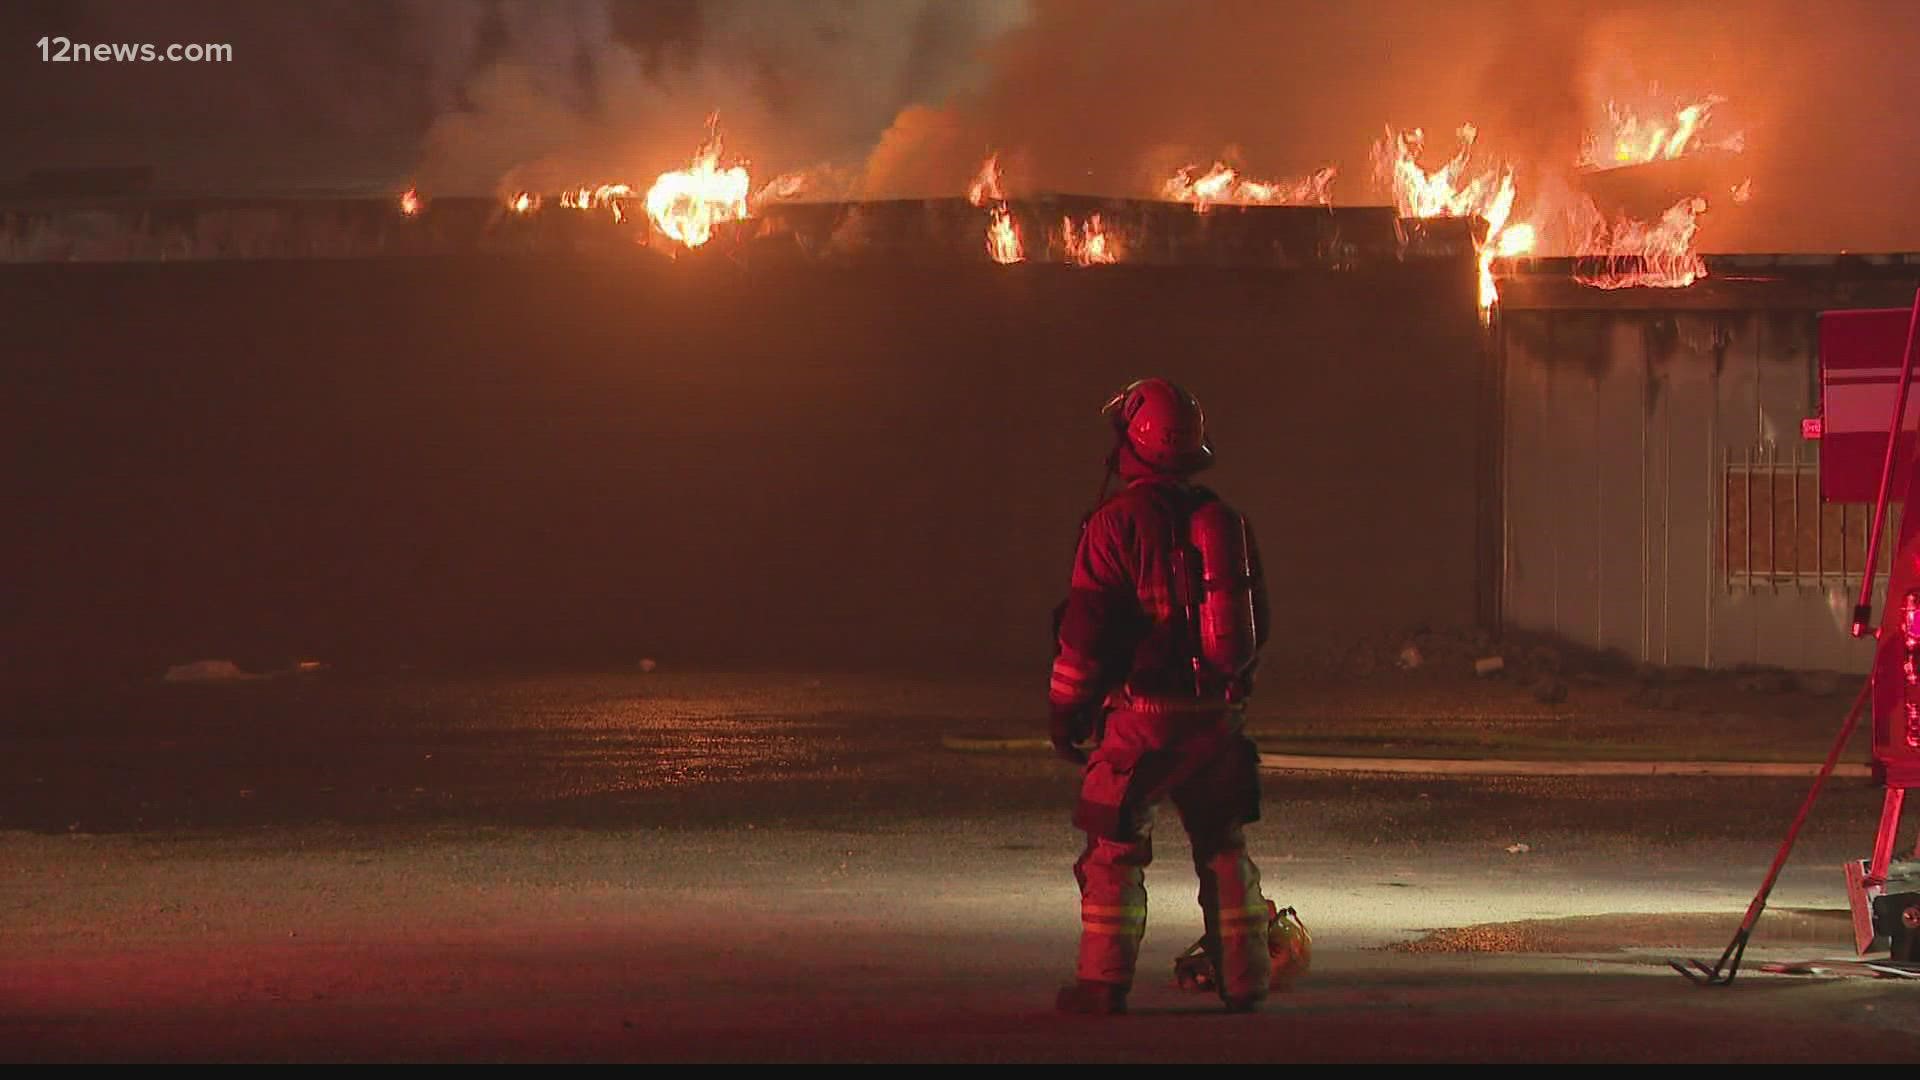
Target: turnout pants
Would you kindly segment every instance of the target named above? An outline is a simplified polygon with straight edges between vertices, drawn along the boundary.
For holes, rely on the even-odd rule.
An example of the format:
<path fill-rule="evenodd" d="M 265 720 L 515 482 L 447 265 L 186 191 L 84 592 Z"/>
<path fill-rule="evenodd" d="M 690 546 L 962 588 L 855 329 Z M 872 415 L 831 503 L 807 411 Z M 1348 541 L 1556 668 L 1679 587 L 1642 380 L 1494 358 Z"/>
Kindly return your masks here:
<path fill-rule="evenodd" d="M 1191 839 L 1208 950 L 1219 972 L 1220 991 L 1224 997 L 1256 997 L 1266 994 L 1271 970 L 1267 941 L 1268 916 L 1256 868 L 1246 853 L 1242 826 L 1257 819 L 1259 810 L 1257 750 L 1241 732 L 1239 711 L 1222 709 L 1174 712 L 1116 711 L 1108 715 L 1104 737 L 1086 767 L 1074 824 L 1088 834 L 1087 847 L 1074 867 L 1082 898 L 1082 927 L 1077 979 L 1131 986 L 1148 913 L 1143 871 L 1151 861 L 1151 829 L 1155 809 L 1163 800 L 1173 802 Z"/>

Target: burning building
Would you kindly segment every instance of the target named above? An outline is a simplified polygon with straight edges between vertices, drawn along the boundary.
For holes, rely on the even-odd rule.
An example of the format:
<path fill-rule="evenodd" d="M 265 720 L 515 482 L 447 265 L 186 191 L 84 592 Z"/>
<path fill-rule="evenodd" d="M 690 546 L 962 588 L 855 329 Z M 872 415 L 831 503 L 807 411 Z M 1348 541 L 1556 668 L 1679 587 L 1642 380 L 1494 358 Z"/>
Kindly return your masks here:
<path fill-rule="evenodd" d="M 584 352 L 561 366 L 576 380 L 623 363 L 558 328 L 589 317 L 577 306 L 626 281 L 657 299 L 631 312 L 621 339 L 669 341 L 722 367 L 750 356 L 860 370 L 910 401 L 922 386 L 975 378 L 990 356 L 1022 357 L 1005 378 L 1037 401 L 1132 377 L 1144 341 L 1220 392 L 1222 430 L 1243 429 L 1256 516 L 1325 524 L 1276 545 L 1329 581 L 1367 580 L 1358 608 L 1297 579 L 1291 604 L 1346 613 L 1291 644 L 1306 653 L 1334 638 L 1425 619 L 1544 630 L 1654 663 L 1856 666 L 1832 620 L 1863 546 L 1858 511 L 1810 499 L 1818 448 L 1796 438 L 1811 381 L 1813 312 L 1894 295 L 1920 275 L 1911 261 L 1703 257 L 1694 249 L 1705 196 L 1687 196 L 1653 224 L 1633 217 L 1640 200 L 1585 196 L 1592 219 L 1617 214 L 1564 257 L 1536 254 L 1542 209 L 1526 215 L 1515 168 L 1475 156 L 1476 129 L 1463 126 L 1451 154 L 1429 161 L 1422 132 L 1388 130 L 1375 147 L 1376 178 L 1392 206 L 1339 206 L 1329 171 L 1293 184 L 1247 180 L 1229 166 L 1179 172 L 1156 200 L 1011 192 L 996 158 L 989 158 L 962 198 L 807 202 L 799 175 L 758 185 L 713 132 L 686 169 L 665 172 L 647 189 L 618 180 L 482 200 L 407 191 L 380 199 L 112 197 L 16 200 L 0 218 L 16 284 L 45 300 L 15 322 L 52 357 L 80 347 L 34 321 L 120 288 L 127 311 L 213 269 L 105 267 L 88 279 L 46 276 L 44 263 L 302 259 L 282 271 L 341 296 L 339 280 L 368 278 L 413 297 L 409 319 L 478 370 L 508 370 L 514 319 Z M 652 568 L 696 556 L 669 532 L 648 559 L 615 567 L 568 539 L 566 567 L 596 566 L 615 595 L 641 596 L 695 648 L 717 648 L 726 631 Z M 997 629 L 1011 611 L 1045 599 L 1037 578 L 1007 592 L 952 599 L 968 616 L 941 629 L 901 623 L 886 638 L 902 647 L 975 650 L 984 661 L 1013 661 Z M 1692 182 L 1638 171 L 1686 160 L 1687 139 L 1646 136 L 1655 158 L 1584 173 L 1591 190 L 1671 192 Z M 205 325 L 276 308 L 192 286 L 147 323 Z M 657 396 L 671 368 L 646 362 L 630 389 L 657 397 L 639 413 L 690 409 L 673 437 L 706 444 L 714 403 Z M 1378 500 L 1371 511 L 1283 463 L 1300 454 L 1350 463 Z M 503 449 L 469 444 L 466 453 L 503 471 L 562 466 L 556 445 L 529 434 Z M 529 592 L 494 599 L 542 623 L 550 597 L 580 599 L 582 586 L 520 564 Z M 849 578 L 872 568 L 851 538 L 817 522 L 792 539 L 804 550 L 837 553 Z M 887 613 L 811 593 L 801 608 L 754 613 L 804 626 L 824 611 L 885 622 Z M 814 330 L 824 312 L 887 313 L 881 333 Z M 608 432 L 594 446 L 609 462 L 666 452 Z M 1006 418 L 940 411 L 953 444 Z M 1421 468 L 1392 451 L 1382 431 L 1425 430 Z M 767 340 L 712 334 L 737 311 L 752 311 Z M 434 623 L 452 611 L 438 594 L 390 617 Z M 448 519 L 463 537 L 491 536 L 470 501 Z M 1425 507 L 1418 558 L 1397 541 L 1411 507 Z M 957 310 L 985 315 L 1001 332 L 954 336 Z M 146 346 L 176 365 L 192 351 L 162 330 Z M 938 445 L 914 442 L 899 459 L 944 469 Z M 478 406 L 510 428 L 536 420 L 494 400 Z M 996 480 L 1015 492 L 1029 451 L 1008 457 Z M 884 356 L 917 356 L 915 367 L 875 374 Z M 899 486 L 908 478 L 859 473 L 865 487 Z M 86 423 L 77 399 L 47 415 Z M 233 465 L 203 459 L 198 467 L 230 481 Z M 415 361 L 392 355 L 380 367 L 384 379 Z M 313 314 L 284 310 L 282 326 L 311 325 Z M 775 385 L 801 376 L 747 365 Z M 1004 539 L 968 534 L 969 547 L 1004 547 Z M 591 617 L 572 644 L 596 647 Z M 587 530 L 599 536 L 631 528 L 608 520 Z M 754 483 L 738 470 L 722 486 Z"/>
<path fill-rule="evenodd" d="M 1262 538 L 1279 562 L 1322 571 L 1284 575 L 1289 604 L 1331 614 L 1285 635 L 1296 658 L 1384 625 L 1472 620 L 1479 522 L 1454 510 L 1483 496 L 1473 464 L 1483 356 L 1471 222 L 1431 222 L 1412 247 L 1391 208 L 1219 206 L 1006 192 L 982 208 L 965 198 L 766 204 L 719 221 L 697 247 L 665 235 L 647 213 L 580 210 L 552 191 L 527 210 L 424 192 L 414 214 L 395 195 L 357 200 L 151 200 L 9 207 L 8 321 L 17 357 L 0 390 L 6 428 L 36 450 L 36 469 L 11 473 L 6 495 L 48 528 L 7 533 L 5 555 L 37 570 L 12 593 L 8 664 L 151 664 L 187 641 L 212 652 L 483 658 L 608 655 L 639 646 L 694 662 L 1026 665 L 1045 642 L 1006 633 L 1057 600 L 1057 542 L 1101 464 L 1097 425 L 1071 438 L 1088 401 L 1137 376 L 1144 356 L 1175 365 L 1212 406 L 1230 481 L 1256 519 L 1297 523 Z M 1360 501 L 1301 466 L 1319 455 L 1378 477 Z M 109 368 L 112 387 L 162 385 L 194 410 L 135 409 L 96 380 Z M 925 560 L 998 564 L 993 580 L 928 581 Z M 1023 239 L 1024 260 L 1003 265 L 987 244 L 997 213 Z M 1409 513 L 1429 523 L 1412 555 L 1394 538 Z M 1424 447 L 1414 461 L 1376 437 L 1383 423 Z M 78 621 L 64 613 L 109 601 L 123 619 Z M 1335 581 L 1370 566 L 1357 594 Z M 980 512 L 955 519 L 956 498 Z"/>
<path fill-rule="evenodd" d="M 439 416 L 437 436 L 505 476 L 564 466 L 568 437 L 617 462 L 676 461 L 716 490 L 755 488 L 761 466 L 789 485 L 914 486 L 915 477 L 862 461 L 851 477 L 804 476 L 730 450 L 718 464 L 693 460 L 682 445 L 752 444 L 764 459 L 785 454 L 742 433 L 762 387 L 796 387 L 850 413 L 849 380 L 870 380 L 888 406 L 868 424 L 837 412 L 807 437 L 823 456 L 859 457 L 831 428 L 904 443 L 946 487 L 976 490 L 941 448 L 1016 423 L 980 399 L 954 415 L 931 389 L 992 374 L 1033 410 L 1016 419 L 1039 430 L 1087 389 L 1172 363 L 1249 439 L 1256 516 L 1306 522 L 1288 537 L 1298 608 L 1332 620 L 1294 644 L 1419 620 L 1541 628 L 1659 662 L 1845 662 L 1813 645 L 1830 571 L 1844 580 L 1859 531 L 1844 514 L 1810 566 L 1759 562 L 1748 506 L 1829 522 L 1795 492 L 1818 449 L 1787 437 L 1813 360 L 1807 324 L 1817 306 L 1906 287 L 1908 261 L 1712 255 L 1725 236 L 1780 236 L 1793 177 L 1760 169 L 1789 124 L 1746 139 L 1742 102 L 1792 94 L 1690 56 L 1663 20 L 1637 48 L 1612 10 L 1468 24 L 1428 3 L 1308 16 L 1231 3 L 1205 18 L 1102 20 L 1090 4 L 1044 4 L 1002 37 L 990 71 L 942 78 L 939 100 L 905 102 L 859 140 L 854 182 L 824 183 L 816 147 L 859 68 L 829 65 L 803 79 L 765 55 L 757 80 L 709 78 L 656 114 L 551 106 L 568 91 L 501 64 L 432 128 L 404 183 L 343 196 L 24 190 L 0 203 L 0 261 L 27 298 L 14 321 L 49 371 L 80 356 L 44 319 L 108 294 L 161 328 L 142 347 L 193 375 L 185 327 L 279 314 L 256 338 L 318 364 L 340 362 L 274 327 L 354 323 L 301 291 L 405 315 L 404 345 L 339 340 L 339 352 L 381 354 L 381 379 L 417 366 L 532 379 L 511 350 L 572 349 L 554 377 L 606 391 L 635 418 L 681 409 L 672 442 L 582 405 L 585 428 L 568 427 L 564 402 L 472 398 L 520 457 Z M 617 560 L 588 539 L 642 526 L 525 478 L 522 510 L 551 497 L 583 525 L 551 567 L 516 569 L 573 599 L 603 584 L 718 650 L 727 635 L 666 567 L 724 528 L 762 536 L 767 523 L 738 508 L 701 505 L 708 527 L 666 522 L 648 558 Z M 515 559 L 465 478 L 428 502 L 445 510 L 441 588 L 406 617 L 448 624 L 455 585 Z M 960 615 L 947 627 L 893 626 L 901 650 L 1002 652 L 1005 622 L 1051 589 L 1025 578 L 997 592 L 944 597 Z M 1565 85 L 1606 51 L 1702 79 L 1693 95 L 1572 93 Z M 1294 18 L 1326 19 L 1340 41 L 1375 42 L 1381 27 L 1460 44 L 1440 61 L 1333 54 L 1288 31 Z M 1018 472 L 1061 448 L 1036 434 L 989 468 L 1019 527 L 1043 530 L 1037 507 L 1068 496 Z M 924 586 L 841 523 L 809 525 L 800 548 L 829 553 L 843 579 L 881 567 L 887 592 Z M 824 585 L 765 600 L 760 621 L 892 618 Z M 583 86 L 635 90 L 652 77 L 620 47 L 581 54 L 598 64 Z M 256 297 L 228 261 L 271 267 L 288 296 Z M 718 104 L 739 127 L 683 142 L 686 125 Z M 606 127 L 680 132 L 636 153 Z M 1033 94 L 1066 61 L 1090 77 L 1055 95 Z M 407 483 L 469 468 L 415 455 Z M 102 356 L 136 348 L 97 326 L 80 335 Z M 537 625 L 556 617 L 531 595 L 500 598 Z M 1022 560 L 1020 545 L 980 530 L 966 543 Z M 68 422 L 90 422 L 85 402 L 45 389 Z M 1343 461 L 1347 476 L 1308 476 L 1305 459 Z M 1422 437 L 1420 455 L 1390 452 L 1388 432 Z M 1083 86 L 1111 87 L 1099 110 L 1072 96 Z M 1364 580 L 1359 601 L 1322 586 Z M 626 618 L 610 606 L 579 633 Z M 148 285 L 186 315 L 141 300 Z M 740 539 L 731 566 L 763 555 Z M 914 520 L 927 544 L 957 542 Z M 512 160 L 512 134 L 540 147 Z M 769 112 L 766 86 L 794 102 Z M 1409 551 L 1409 516 L 1428 539 Z M 484 164 L 480 187 L 452 182 Z"/>

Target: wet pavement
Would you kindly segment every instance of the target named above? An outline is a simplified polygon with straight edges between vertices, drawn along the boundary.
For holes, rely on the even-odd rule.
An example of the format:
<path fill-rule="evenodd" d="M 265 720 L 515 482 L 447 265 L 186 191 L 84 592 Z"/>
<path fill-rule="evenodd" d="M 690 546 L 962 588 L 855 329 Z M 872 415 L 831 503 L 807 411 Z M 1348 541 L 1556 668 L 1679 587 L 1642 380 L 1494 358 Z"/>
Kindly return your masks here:
<path fill-rule="evenodd" d="M 23 1060 L 1745 1060 L 1914 1059 L 1914 988 L 1866 978 L 1766 976 L 1760 962 L 1844 955 L 1838 863 L 1870 846 L 1879 792 L 1859 782 L 1838 784 L 1823 801 L 1775 898 L 1783 916 L 1761 922 L 1750 975 L 1726 991 L 1697 991 L 1663 968 L 1667 952 L 1717 956 L 1805 789 L 1804 781 L 1377 778 L 1270 773 L 1265 819 L 1249 831 L 1271 895 L 1298 907 L 1316 937 L 1315 973 L 1264 1015 L 1227 1019 L 1171 986 L 1171 959 L 1199 933 L 1183 837 L 1163 816 L 1147 946 L 1132 1018 L 1072 1021 L 1047 1012 L 1076 934 L 1070 769 L 1036 753 L 963 754 L 940 748 L 942 734 L 1037 728 L 1030 687 L 841 676 L 600 673 L 528 676 L 351 678 L 327 675 L 235 684 L 12 695 L 0 781 L 0 1057 Z"/>

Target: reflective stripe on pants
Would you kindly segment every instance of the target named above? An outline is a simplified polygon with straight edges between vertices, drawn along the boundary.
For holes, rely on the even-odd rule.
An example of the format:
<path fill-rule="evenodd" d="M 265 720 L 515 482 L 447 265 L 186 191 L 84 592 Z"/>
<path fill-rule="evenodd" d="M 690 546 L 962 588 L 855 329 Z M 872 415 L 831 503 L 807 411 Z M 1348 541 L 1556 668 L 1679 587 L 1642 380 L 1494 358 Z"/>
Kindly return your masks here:
<path fill-rule="evenodd" d="M 1219 971 L 1221 992 L 1231 997 L 1265 994 L 1270 972 L 1267 911 L 1256 867 L 1246 853 L 1234 782 L 1231 743 L 1196 735 L 1228 720 L 1224 718 L 1157 715 L 1120 711 L 1109 716 L 1105 738 L 1083 781 L 1083 805 L 1118 806 L 1123 819 L 1118 837 L 1089 832 L 1087 844 L 1074 869 L 1082 897 L 1082 930 L 1077 971 L 1078 979 L 1131 986 L 1146 925 L 1147 907 L 1144 872 L 1152 860 L 1151 820 L 1156 803 L 1170 799 L 1179 811 L 1192 843 L 1208 950 Z M 1140 776 L 1142 751 L 1155 755 L 1148 775 Z M 1143 783 L 1144 790 L 1125 794 L 1108 788 Z M 1193 749 L 1196 760 L 1183 759 L 1185 749 Z"/>

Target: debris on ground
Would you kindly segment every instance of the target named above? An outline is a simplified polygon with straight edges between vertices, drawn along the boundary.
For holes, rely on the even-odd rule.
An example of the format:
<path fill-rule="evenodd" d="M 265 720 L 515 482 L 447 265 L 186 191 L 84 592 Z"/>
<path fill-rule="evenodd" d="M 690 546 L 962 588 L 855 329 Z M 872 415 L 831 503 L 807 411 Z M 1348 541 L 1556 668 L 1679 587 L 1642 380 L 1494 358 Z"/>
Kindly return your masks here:
<path fill-rule="evenodd" d="M 1736 680 L 1735 686 L 1742 692 L 1773 695 L 1786 693 L 1794 689 L 1794 679 L 1785 671 L 1774 669 L 1744 670 Z"/>
<path fill-rule="evenodd" d="M 1670 687 L 1653 685 L 1642 687 L 1627 698 L 1627 704 L 1640 708 L 1668 711 L 1679 709 L 1680 701 L 1678 691 Z"/>
<path fill-rule="evenodd" d="M 1553 675 L 1545 675 L 1533 681 L 1528 690 L 1536 700 L 1544 704 L 1557 704 L 1565 701 L 1568 695 L 1568 688 L 1565 682 Z"/>
<path fill-rule="evenodd" d="M 1763 664 L 1711 669 L 1672 663 L 1628 649 L 1596 649 L 1547 632 L 1508 628 L 1496 635 L 1480 628 L 1439 626 L 1418 622 L 1350 638 L 1322 641 L 1275 664 L 1273 677 L 1318 682 L 1377 684 L 1389 679 L 1407 686 L 1473 685 L 1482 696 L 1507 692 L 1532 704 L 1575 707 L 1589 712 L 1623 709 L 1631 712 L 1710 715 L 1764 713 L 1770 716 L 1821 709 L 1822 703 L 1857 686 L 1855 674 L 1830 671 L 1801 671 Z"/>
<path fill-rule="evenodd" d="M 1831 968 L 1810 962 L 1800 962 L 1796 963 L 1769 963 L 1762 965 L 1760 971 L 1775 974 L 1811 975 L 1825 975 L 1830 973 Z"/>
<path fill-rule="evenodd" d="M 1798 690 L 1811 696 L 1824 698 L 1838 695 L 1842 689 L 1842 678 L 1833 672 L 1801 672 L 1794 677 Z"/>
<path fill-rule="evenodd" d="M 1529 844 L 1521 842 L 1506 846 L 1505 851 L 1510 854 L 1522 854 L 1529 853 L 1531 849 Z"/>
<path fill-rule="evenodd" d="M 269 678 L 265 675 L 244 672 L 233 660 L 202 660 L 186 664 L 170 666 L 162 680 L 169 683 L 206 683 L 248 681 Z"/>

